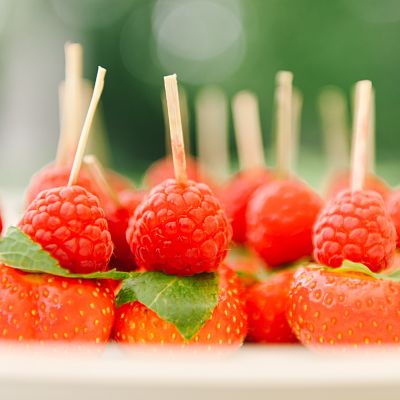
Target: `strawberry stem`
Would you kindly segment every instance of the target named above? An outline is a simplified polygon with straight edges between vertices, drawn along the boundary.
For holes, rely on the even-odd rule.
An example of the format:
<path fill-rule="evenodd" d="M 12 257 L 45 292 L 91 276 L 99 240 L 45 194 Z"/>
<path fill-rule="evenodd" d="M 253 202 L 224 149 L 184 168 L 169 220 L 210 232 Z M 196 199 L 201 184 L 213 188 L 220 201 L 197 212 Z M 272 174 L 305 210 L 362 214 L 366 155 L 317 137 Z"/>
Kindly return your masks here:
<path fill-rule="evenodd" d="M 164 80 L 169 122 L 171 143 L 174 168 L 176 181 L 180 184 L 187 184 L 186 158 L 182 127 L 178 87 L 176 74 L 173 75 L 165 76 Z"/>
<path fill-rule="evenodd" d="M 276 152 L 277 162 L 277 175 L 283 178 L 291 174 L 291 152 L 292 148 L 291 144 L 293 136 L 292 133 L 292 89 L 293 73 L 286 71 L 281 71 L 277 73 L 276 80 L 276 87 L 275 98 L 277 110 L 276 121 L 276 144 L 277 148 Z"/>
<path fill-rule="evenodd" d="M 201 90 L 196 99 L 196 106 L 197 139 L 198 157 L 201 166 L 205 168 L 208 175 L 213 176 L 219 181 L 223 181 L 228 177 L 229 171 L 228 136 L 228 106 L 226 97 L 223 91 L 215 87 L 208 87 Z"/>
<path fill-rule="evenodd" d="M 262 133 L 259 112 L 258 99 L 254 94 L 248 91 L 241 91 L 235 95 L 232 102 L 233 118 L 235 130 L 237 146 L 239 155 L 240 167 L 243 170 L 259 167 L 265 166 L 264 153 L 262 141 Z"/>
<path fill-rule="evenodd" d="M 83 50 L 81 45 L 77 43 L 66 43 L 65 48 L 65 81 L 60 84 L 59 91 L 60 125 L 60 133 L 56 157 L 56 165 L 66 165 L 71 156 L 76 149 L 76 144 L 78 135 L 81 128 L 80 122 L 81 104 L 81 90 L 83 63 Z"/>
<path fill-rule="evenodd" d="M 68 186 L 71 186 L 77 183 L 78 177 L 86 147 L 90 134 L 90 130 L 96 110 L 98 104 L 103 90 L 104 84 L 104 78 L 106 73 L 106 69 L 98 66 L 98 70 L 92 97 L 89 106 L 80 137 L 69 179 Z"/>
<path fill-rule="evenodd" d="M 356 83 L 355 102 L 353 122 L 353 126 L 352 163 L 351 168 L 352 172 L 351 187 L 352 192 L 363 189 L 366 173 L 368 157 L 367 151 L 371 108 L 372 86 L 371 81 L 365 80 Z"/>

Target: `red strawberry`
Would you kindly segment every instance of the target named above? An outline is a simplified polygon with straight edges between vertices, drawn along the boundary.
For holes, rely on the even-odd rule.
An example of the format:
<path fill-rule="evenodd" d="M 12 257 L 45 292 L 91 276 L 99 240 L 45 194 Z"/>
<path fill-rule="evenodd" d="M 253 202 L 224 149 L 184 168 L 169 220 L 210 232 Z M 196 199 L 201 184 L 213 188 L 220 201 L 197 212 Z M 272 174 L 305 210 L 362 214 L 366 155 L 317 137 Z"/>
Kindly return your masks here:
<path fill-rule="evenodd" d="M 138 265 L 142 266 L 148 270 L 159 270 L 169 274 L 186 275 L 215 271 L 226 256 L 232 233 L 231 227 L 218 199 L 212 193 L 207 185 L 190 181 L 185 184 L 179 184 L 173 179 L 169 179 L 152 189 L 139 206 L 130 222 L 127 232 L 127 238 Z"/>
<path fill-rule="evenodd" d="M 271 278 L 266 281 L 255 284 L 247 290 L 247 302 L 248 326 L 249 328 L 247 340 L 260 343 L 290 343 L 298 341 L 288 324 L 285 316 L 288 300 L 288 294 L 294 272 L 294 270 L 286 270 L 274 274 Z"/>
<path fill-rule="evenodd" d="M 64 278 L 41 274 L 27 274 L 0 264 L 0 338 L 16 340 L 56 340 L 104 343 L 108 341 L 113 324 L 114 316 L 114 295 L 108 287 L 99 282 L 86 280 Z"/>
<path fill-rule="evenodd" d="M 288 308 L 288 321 L 294 332 L 301 342 L 308 346 L 334 345 L 339 344 L 348 345 L 395 344 L 400 343 L 400 318 L 399 313 L 400 283 L 388 280 L 378 279 L 359 273 L 342 273 L 319 268 L 302 268 L 295 275 L 289 295 Z"/>
<path fill-rule="evenodd" d="M 319 216 L 314 228 L 314 255 L 317 261 L 325 265 L 333 267 L 339 267 L 345 259 L 355 262 L 363 263 L 373 271 L 379 271 L 389 266 L 396 247 L 396 233 L 395 228 L 386 210 L 381 196 L 373 191 L 348 191 L 343 192 L 329 202 Z"/>
<path fill-rule="evenodd" d="M 247 332 L 247 318 L 244 305 L 243 292 L 239 279 L 234 272 L 222 265 L 219 269 L 219 287 L 220 291 L 218 304 L 214 310 L 212 316 L 192 339 L 188 341 L 184 339 L 174 325 L 163 320 L 155 313 L 137 301 L 129 304 L 124 305 L 117 309 L 116 320 L 114 327 L 114 337 L 118 342 L 134 344 L 190 344 L 213 345 L 230 345 L 238 347 L 242 344 Z"/>
<path fill-rule="evenodd" d="M 270 267 L 292 262 L 312 254 L 312 228 L 322 206 L 322 199 L 306 185 L 299 181 L 292 179 L 285 180 L 276 180 L 259 188 L 253 195 L 249 203 L 246 216 L 247 222 L 247 237 L 248 245 L 257 252 Z"/>
<path fill-rule="evenodd" d="M 77 273 L 87 273 L 106 270 L 113 251 L 113 246 L 103 210 L 99 206 L 98 198 L 79 186 L 66 186 L 44 191 L 30 204 L 18 226 L 28 235 L 59 261 L 61 266 Z"/>
<path fill-rule="evenodd" d="M 270 172 L 263 168 L 252 169 L 241 172 L 234 177 L 222 188 L 221 195 L 221 201 L 225 207 L 228 218 L 231 222 L 233 230 L 233 240 L 238 243 L 244 243 L 246 240 L 246 212 L 249 201 L 254 192 L 261 186 L 273 180 L 273 176 Z"/>

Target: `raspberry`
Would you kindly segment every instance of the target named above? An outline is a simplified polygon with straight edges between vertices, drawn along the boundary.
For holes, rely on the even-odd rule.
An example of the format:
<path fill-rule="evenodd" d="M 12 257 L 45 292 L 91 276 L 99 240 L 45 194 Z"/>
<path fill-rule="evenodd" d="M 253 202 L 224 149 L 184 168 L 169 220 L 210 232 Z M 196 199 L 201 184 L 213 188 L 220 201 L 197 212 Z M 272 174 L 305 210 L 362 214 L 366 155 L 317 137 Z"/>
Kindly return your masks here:
<path fill-rule="evenodd" d="M 386 203 L 386 207 L 390 216 L 391 217 L 397 232 L 397 247 L 400 247 L 400 190 L 395 190 L 397 191 L 392 192 L 388 199 Z"/>
<path fill-rule="evenodd" d="M 225 185 L 221 192 L 221 200 L 226 210 L 227 215 L 232 225 L 233 233 L 233 240 L 238 243 L 244 243 L 246 239 L 246 216 L 245 218 L 248 203 L 252 194 L 261 186 L 266 183 L 272 181 L 273 177 L 271 173 L 264 169 L 251 169 L 239 173 Z"/>
<path fill-rule="evenodd" d="M 396 243 L 396 233 L 395 228 L 384 206 L 382 198 L 378 193 L 371 191 L 358 191 L 352 192 L 348 190 L 343 192 L 329 202 L 321 213 L 314 227 L 314 255 L 317 261 L 325 265 L 333 267 L 339 267 L 345 259 L 364 264 L 373 271 L 378 271 L 388 267 L 394 254 Z"/>
<path fill-rule="evenodd" d="M 247 239 L 249 246 L 255 250 L 265 261 L 270 266 L 275 266 L 295 261 L 302 257 L 312 255 L 312 228 L 322 205 L 322 201 L 319 196 L 303 183 L 299 181 L 289 179 L 287 180 L 277 180 L 261 187 L 255 192 L 250 200 L 246 216 L 247 224 Z"/>
<path fill-rule="evenodd" d="M 150 270 L 160 270 L 168 274 L 187 275 L 215 271 L 226 255 L 228 246 L 232 233 L 232 229 L 220 204 L 207 185 L 190 181 L 186 184 L 178 184 L 174 179 L 169 179 L 154 188 L 139 206 L 130 222 L 127 232 L 127 239 L 138 265 Z"/>
<path fill-rule="evenodd" d="M 38 196 L 29 206 L 19 224 L 21 229 L 59 261 L 61 266 L 75 273 L 88 273 L 106 270 L 113 250 L 113 246 L 104 213 L 96 197 L 80 186 L 66 186 L 43 191 Z"/>
<path fill-rule="evenodd" d="M 336 197 L 340 192 L 349 188 L 350 186 L 350 175 L 348 171 L 343 171 L 338 173 L 333 177 L 332 181 L 329 186 L 326 198 L 329 199 Z M 381 179 L 377 176 L 371 174 L 366 176 L 364 185 L 364 189 L 378 192 L 385 201 L 390 194 L 390 189 L 386 183 Z"/>
<path fill-rule="evenodd" d="M 68 182 L 71 170 L 71 166 L 57 166 L 53 164 L 49 164 L 36 173 L 32 178 L 25 194 L 26 200 L 26 204 L 29 205 L 37 196 L 42 190 L 46 190 L 63 186 L 66 186 Z M 79 175 L 78 184 L 97 196 L 99 197 L 99 195 L 96 184 L 90 179 L 89 175 L 85 171 L 83 166 Z"/>
<path fill-rule="evenodd" d="M 211 317 L 192 339 L 188 341 L 184 339 L 174 325 L 162 319 L 142 304 L 138 302 L 134 302 L 124 305 L 117 310 L 114 328 L 114 337 L 118 342 L 134 344 L 184 344 L 217 345 L 225 346 L 230 345 L 238 347 L 242 344 L 247 332 L 247 316 L 245 312 L 244 296 L 243 289 L 237 276 L 233 271 L 222 265 L 219 269 L 219 301 Z"/>
<path fill-rule="evenodd" d="M 135 210 L 142 200 L 145 193 L 134 190 L 129 190 L 125 190 L 119 194 L 119 197 L 122 207 L 116 207 L 113 205 L 105 209 L 106 217 L 114 246 L 114 252 L 110 262 L 111 266 L 121 270 L 127 271 L 135 269 L 136 265 L 134 257 L 131 251 L 126 238 L 126 231 L 128 227 L 129 220 L 133 215 Z"/>

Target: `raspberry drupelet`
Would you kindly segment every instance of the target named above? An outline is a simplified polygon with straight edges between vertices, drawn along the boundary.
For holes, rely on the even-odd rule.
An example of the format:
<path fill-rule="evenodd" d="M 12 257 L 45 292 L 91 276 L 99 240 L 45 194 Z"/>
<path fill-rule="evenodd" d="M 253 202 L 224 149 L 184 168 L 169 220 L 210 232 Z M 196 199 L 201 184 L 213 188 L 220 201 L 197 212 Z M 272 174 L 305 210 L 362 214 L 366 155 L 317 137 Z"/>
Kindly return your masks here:
<path fill-rule="evenodd" d="M 250 200 L 247 211 L 247 242 L 265 261 L 271 267 L 292 262 L 312 254 L 312 228 L 323 204 L 321 198 L 305 184 L 295 179 L 277 180 L 263 186 L 256 191 Z"/>
<path fill-rule="evenodd" d="M 136 344 L 195 345 L 220 346 L 230 346 L 239 347 L 243 342 L 247 333 L 247 318 L 244 301 L 244 293 L 238 277 L 234 272 L 222 264 L 218 270 L 219 278 L 219 299 L 211 317 L 191 340 L 185 340 L 174 325 L 161 319 L 156 313 L 137 301 L 124 305 L 117 309 L 113 333 L 114 339 L 118 342 Z"/>
<path fill-rule="evenodd" d="M 166 273 L 181 275 L 192 275 L 198 273 L 215 271 L 226 255 L 232 232 L 230 225 L 218 199 L 212 193 L 207 185 L 189 180 L 186 184 L 177 183 L 174 179 L 169 179 L 154 188 L 150 192 L 139 206 L 130 222 L 127 232 L 127 239 L 138 265 L 150 270 L 160 270 Z"/>
<path fill-rule="evenodd" d="M 107 270 L 109 261 L 113 251 L 113 245 L 104 212 L 100 206 L 97 198 L 85 189 L 79 186 L 65 186 L 58 188 L 42 191 L 27 209 L 19 224 L 20 229 L 27 234 L 59 261 L 61 266 L 74 273 L 88 273 Z"/>

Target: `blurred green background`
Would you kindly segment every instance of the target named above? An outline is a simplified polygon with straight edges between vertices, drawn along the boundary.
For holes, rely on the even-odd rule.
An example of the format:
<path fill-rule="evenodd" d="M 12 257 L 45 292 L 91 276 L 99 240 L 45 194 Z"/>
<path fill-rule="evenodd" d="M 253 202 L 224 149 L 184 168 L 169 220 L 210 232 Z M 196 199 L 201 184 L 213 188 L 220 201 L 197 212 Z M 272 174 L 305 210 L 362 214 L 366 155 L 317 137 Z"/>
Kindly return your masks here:
<path fill-rule="evenodd" d="M 58 84 L 64 77 L 64 62 L 63 45 L 67 40 L 82 42 L 85 50 L 85 77 L 94 80 L 97 64 L 109 69 L 102 104 L 114 168 L 139 177 L 149 163 L 164 155 L 164 129 L 160 95 L 163 75 L 175 72 L 188 91 L 191 111 L 195 94 L 205 84 L 218 84 L 230 96 L 240 89 L 250 89 L 259 96 L 267 159 L 271 164 L 271 156 L 274 76 L 279 69 L 293 70 L 296 85 L 304 95 L 299 172 L 316 184 L 325 171 L 321 131 L 316 99 L 321 87 L 332 84 L 344 89 L 349 95 L 352 85 L 359 79 L 371 79 L 376 89 L 377 117 L 377 149 L 378 171 L 394 185 L 400 180 L 398 153 L 400 149 L 400 1 L 393 0 L 157 0 L 0 0 L 0 185 L 24 185 L 34 171 L 54 157 L 58 132 Z M 190 133 L 194 135 L 194 118 L 192 113 Z M 236 155 L 231 133 L 232 158 Z"/>

